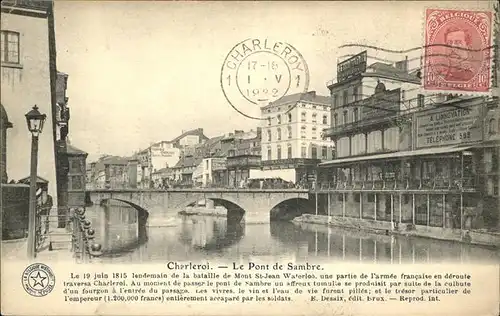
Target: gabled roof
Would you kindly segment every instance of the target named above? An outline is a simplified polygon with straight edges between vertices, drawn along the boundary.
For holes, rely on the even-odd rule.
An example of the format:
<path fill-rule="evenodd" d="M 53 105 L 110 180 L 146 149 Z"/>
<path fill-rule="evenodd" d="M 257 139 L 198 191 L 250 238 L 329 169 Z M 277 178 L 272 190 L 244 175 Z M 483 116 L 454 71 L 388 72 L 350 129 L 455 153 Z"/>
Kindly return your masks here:
<path fill-rule="evenodd" d="M 26 177 L 21 179 L 17 182 L 24 184 L 30 184 L 30 176 L 28 176 Z M 37 183 L 45 184 L 49 183 L 49 181 L 39 176 L 37 176 Z"/>
<path fill-rule="evenodd" d="M 403 70 L 396 68 L 390 64 L 380 62 L 376 62 L 368 66 L 365 73 L 373 73 L 385 76 L 396 79 L 419 82 L 421 80 L 414 74 L 410 74 Z M 367 70 L 374 70 L 370 71 Z"/>
<path fill-rule="evenodd" d="M 201 157 L 188 156 L 184 156 L 183 158 L 182 156 L 173 168 L 193 167 L 195 167 L 199 165 L 203 160 L 203 158 Z"/>
<path fill-rule="evenodd" d="M 175 143 L 179 141 L 183 138 L 190 135 L 195 135 L 200 136 L 200 137 L 202 140 L 206 140 L 210 139 L 203 133 L 203 128 L 199 128 L 190 130 L 184 132 L 183 133 L 172 140 L 171 139 L 170 143 Z"/>

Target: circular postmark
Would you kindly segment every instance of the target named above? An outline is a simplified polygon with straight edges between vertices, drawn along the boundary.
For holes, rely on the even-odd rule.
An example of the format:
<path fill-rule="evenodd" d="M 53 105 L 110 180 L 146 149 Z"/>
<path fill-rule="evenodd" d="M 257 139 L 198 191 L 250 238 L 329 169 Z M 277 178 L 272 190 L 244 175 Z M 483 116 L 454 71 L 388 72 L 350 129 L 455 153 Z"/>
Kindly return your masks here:
<path fill-rule="evenodd" d="M 24 271 L 22 275 L 22 284 L 25 291 L 29 294 L 36 297 L 40 297 L 45 296 L 50 293 L 53 289 L 55 285 L 55 277 L 53 271 L 46 265 L 42 263 L 33 263 L 27 267 Z"/>
<path fill-rule="evenodd" d="M 255 119 L 261 119 L 260 108 L 287 95 L 307 92 L 309 81 L 309 72 L 307 64 L 299 51 L 287 43 L 266 38 L 251 38 L 243 41 L 234 46 L 226 56 L 221 72 L 221 85 L 225 98 L 236 111 L 247 117 Z"/>

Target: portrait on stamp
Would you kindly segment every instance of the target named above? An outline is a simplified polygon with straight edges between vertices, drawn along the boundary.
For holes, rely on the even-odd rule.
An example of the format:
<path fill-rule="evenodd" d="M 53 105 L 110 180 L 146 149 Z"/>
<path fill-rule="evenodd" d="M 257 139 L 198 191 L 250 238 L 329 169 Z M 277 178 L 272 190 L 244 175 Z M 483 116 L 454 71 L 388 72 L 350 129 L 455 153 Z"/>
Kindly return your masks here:
<path fill-rule="evenodd" d="M 426 14 L 424 59 L 425 57 L 424 78 L 424 89 L 430 90 L 485 92 L 489 90 L 491 74 L 491 12 L 427 9 Z"/>

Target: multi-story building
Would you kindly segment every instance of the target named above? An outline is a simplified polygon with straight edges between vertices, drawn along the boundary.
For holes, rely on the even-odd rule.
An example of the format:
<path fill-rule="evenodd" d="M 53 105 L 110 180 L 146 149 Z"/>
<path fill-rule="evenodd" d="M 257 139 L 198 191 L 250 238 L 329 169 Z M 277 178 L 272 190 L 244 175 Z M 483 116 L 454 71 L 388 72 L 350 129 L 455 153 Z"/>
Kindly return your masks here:
<path fill-rule="evenodd" d="M 18 180 L 29 174 L 31 143 L 31 135 L 27 128 L 25 115 L 36 104 L 40 112 L 47 115 L 43 131 L 39 136 L 38 157 L 38 174 L 48 180 L 48 193 L 57 201 L 56 172 L 56 149 L 55 144 L 56 122 L 56 82 L 57 78 L 53 7 L 52 1 L 7 1 L 2 1 L 0 37 L 1 43 L 1 102 L 12 126 L 6 136 L 8 169 L 7 173 L 10 179 Z"/>
<path fill-rule="evenodd" d="M 420 93 L 418 72 L 409 73 L 403 62 L 394 65 L 375 63 L 367 67 L 365 51 L 338 65 L 337 82 L 329 85 L 332 95 L 332 126 L 324 133 L 336 143 L 337 158 L 320 164 L 318 192 L 318 213 L 335 217 L 341 223 L 360 221 L 373 228 L 388 229 L 412 229 L 433 233 L 432 227 L 446 229 L 461 236 L 463 230 L 498 226 L 499 209 L 498 198 L 499 146 L 497 121 L 499 116 L 498 100 L 490 97 L 468 97 L 453 95 L 425 95 Z M 372 91 L 370 83 L 377 83 Z"/>
<path fill-rule="evenodd" d="M 314 90 L 306 93 L 286 96 L 261 108 L 263 121 L 261 142 L 262 162 L 261 160 L 262 172 L 256 172 L 252 177 L 270 178 L 278 177 L 295 183 L 314 179 L 314 172 L 316 164 L 322 160 L 332 159 L 334 146 L 332 141 L 323 139 L 323 129 L 330 127 L 330 112 L 331 102 L 330 97 L 317 95 Z"/>
<path fill-rule="evenodd" d="M 169 141 L 161 141 L 153 144 L 147 148 L 137 153 L 137 160 L 142 169 L 141 173 L 142 173 L 141 177 L 137 178 L 142 185 L 147 187 L 153 183 L 152 178 L 152 174 L 161 169 L 174 167 L 178 162 L 184 149 L 196 146 L 204 142 L 209 138 L 204 135 L 202 127 L 197 129 L 189 130 L 184 132 L 175 138 Z"/>
<path fill-rule="evenodd" d="M 255 131 L 252 130 L 246 133 L 235 133 L 232 137 L 232 146 L 228 149 L 226 161 L 227 169 L 227 185 L 230 187 L 237 187 L 244 183 L 256 172 L 260 172 L 261 164 L 261 150 L 262 130 L 260 127 Z"/>
<path fill-rule="evenodd" d="M 107 156 L 107 155 L 97 159 L 99 160 L 90 164 L 91 172 L 90 170 L 91 177 L 87 181 L 87 188 L 109 188 L 113 189 L 120 188 L 126 188 L 130 187 L 129 174 L 128 175 L 129 169 L 128 167 L 129 163 L 129 159 L 116 156 Z"/>

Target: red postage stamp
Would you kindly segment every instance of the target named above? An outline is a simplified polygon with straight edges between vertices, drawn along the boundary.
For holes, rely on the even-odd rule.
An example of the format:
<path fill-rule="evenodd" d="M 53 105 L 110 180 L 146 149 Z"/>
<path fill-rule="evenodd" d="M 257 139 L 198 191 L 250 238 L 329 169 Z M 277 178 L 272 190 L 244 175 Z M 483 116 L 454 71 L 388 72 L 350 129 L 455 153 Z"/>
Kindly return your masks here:
<path fill-rule="evenodd" d="M 426 9 L 423 85 L 425 90 L 434 90 L 447 91 L 451 93 L 456 93 L 460 91 L 485 93 L 490 90 L 492 60 L 491 29 L 492 13 L 484 11 L 470 11 L 439 9 Z"/>

